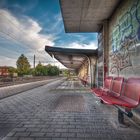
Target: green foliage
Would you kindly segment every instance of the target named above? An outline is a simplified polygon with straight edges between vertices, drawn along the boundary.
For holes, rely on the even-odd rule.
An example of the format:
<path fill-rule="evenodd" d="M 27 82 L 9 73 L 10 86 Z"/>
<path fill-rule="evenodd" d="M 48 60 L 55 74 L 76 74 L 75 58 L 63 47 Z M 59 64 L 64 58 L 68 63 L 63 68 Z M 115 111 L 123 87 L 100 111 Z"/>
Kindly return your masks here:
<path fill-rule="evenodd" d="M 35 71 L 35 75 L 38 76 L 47 76 L 48 72 L 46 67 L 44 66 L 39 62 L 40 63 L 36 66 Z"/>
<path fill-rule="evenodd" d="M 29 74 L 35 76 L 35 70 L 36 69 L 32 68 L 31 67 L 30 72 Z"/>
<path fill-rule="evenodd" d="M 9 67 L 8 72 L 12 74 L 12 73 L 16 73 L 17 71 L 17 69 L 13 67 Z"/>
<path fill-rule="evenodd" d="M 67 77 L 68 77 L 70 73 L 68 69 L 63 69 L 65 70 L 62 70 L 63 75 Z"/>
<path fill-rule="evenodd" d="M 10 74 L 10 76 L 13 76 L 14 73 L 17 73 L 17 69 L 13 67 L 10 67 L 8 70 L 8 71 Z"/>
<path fill-rule="evenodd" d="M 59 75 L 59 68 L 57 66 L 53 66 L 49 64 L 50 65 L 45 66 L 47 67 L 48 75 L 50 76 L 54 76 Z"/>
<path fill-rule="evenodd" d="M 24 56 L 24 54 L 20 54 L 22 55 L 18 58 L 17 63 L 16 61 L 18 75 L 21 76 L 30 74 L 30 67 L 31 67 L 27 58 L 27 57 Z"/>
<path fill-rule="evenodd" d="M 55 66 L 50 65 L 50 64 L 46 66 L 43 66 L 39 61 L 39 63 L 36 67 L 34 73 L 34 75 L 39 76 L 54 76 L 59 75 L 59 69 Z"/>

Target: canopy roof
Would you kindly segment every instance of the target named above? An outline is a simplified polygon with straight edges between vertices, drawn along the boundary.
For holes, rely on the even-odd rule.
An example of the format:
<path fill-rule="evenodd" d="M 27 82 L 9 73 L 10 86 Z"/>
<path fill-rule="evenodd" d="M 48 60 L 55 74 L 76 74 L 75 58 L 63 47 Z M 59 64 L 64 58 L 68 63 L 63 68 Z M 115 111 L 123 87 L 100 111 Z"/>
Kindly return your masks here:
<path fill-rule="evenodd" d="M 51 56 L 53 56 L 60 62 L 65 66 L 68 68 L 73 69 L 79 69 L 80 67 L 89 56 L 97 56 L 97 50 L 81 49 L 65 48 L 53 47 L 49 46 L 45 46 L 45 49 L 47 53 Z"/>
<path fill-rule="evenodd" d="M 66 32 L 99 32 L 100 28 L 102 27 L 103 21 L 109 18 L 118 5 L 120 1 L 121 0 L 60 0 L 61 11 L 62 13 L 65 29 Z"/>

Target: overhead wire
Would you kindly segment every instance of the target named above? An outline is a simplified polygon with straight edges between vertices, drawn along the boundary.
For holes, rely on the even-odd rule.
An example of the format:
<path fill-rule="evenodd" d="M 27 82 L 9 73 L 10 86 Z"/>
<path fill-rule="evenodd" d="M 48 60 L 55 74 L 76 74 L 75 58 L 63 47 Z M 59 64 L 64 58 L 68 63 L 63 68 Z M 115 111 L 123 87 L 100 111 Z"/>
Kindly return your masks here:
<path fill-rule="evenodd" d="M 24 46 L 24 48 L 26 48 L 32 52 L 32 51 L 35 51 L 35 53 L 38 53 L 38 55 L 42 55 L 41 52 L 38 51 L 36 52 L 36 50 L 34 48 L 31 48 L 26 46 L 32 46 L 26 43 L 24 43 L 22 40 L 19 39 L 19 40 L 16 39 L 15 35 L 12 33 L 9 32 L 7 34 L 6 32 L 2 32 L 1 30 L 0 33 L 5 35 L 10 38 L 9 38 L 6 38 L 7 40 L 9 40 L 9 38 L 12 39 L 12 41 L 14 41 L 16 44 L 18 44 L 17 47 L 19 47 L 19 45 L 23 47 Z M 44 58 L 46 58 L 43 56 Z M 23 42 L 23 43 L 22 42 Z M 21 48 L 20 49 L 21 49 Z"/>
<path fill-rule="evenodd" d="M 27 44 L 27 43 L 22 43 L 22 40 L 18 40 L 15 37 L 12 36 L 16 36 L 12 33 L 11 32 L 6 33 L 1 31 L 0 32 L 7 35 L 6 36 L 10 37 L 11 39 L 13 39 L 15 43 L 15 42 L 21 45 L 21 46 L 23 46 L 29 50 L 37 52 L 39 56 L 41 56 L 42 57 L 43 56 L 44 58 L 46 59 L 46 57 L 44 57 L 44 55 L 41 54 L 41 52 L 37 50 L 37 49 L 35 50 L 34 48 L 32 48 L 32 46 L 30 44 Z M 9 21 L 8 23 L 10 22 L 16 29 L 17 30 L 23 33 L 24 35 L 26 32 L 22 28 L 19 29 L 19 28 L 17 28 L 17 26 L 15 25 L 15 23 L 13 23 L 7 16 L 0 13 L 0 15 L 4 16 Z M 34 41 L 32 37 L 30 39 L 32 39 L 32 41 Z M 28 47 L 27 46 L 30 46 L 31 48 Z M 11 35 L 13 35 L 11 36 Z M 26 45 L 28 45 L 26 46 Z M 26 44 L 26 45 L 25 45 Z"/>

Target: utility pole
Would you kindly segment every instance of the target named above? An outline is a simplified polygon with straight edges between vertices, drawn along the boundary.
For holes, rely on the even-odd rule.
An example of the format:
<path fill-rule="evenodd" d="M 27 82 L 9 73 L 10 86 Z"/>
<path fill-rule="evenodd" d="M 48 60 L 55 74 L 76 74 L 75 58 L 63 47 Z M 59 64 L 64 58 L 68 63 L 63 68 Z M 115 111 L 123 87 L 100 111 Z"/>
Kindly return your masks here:
<path fill-rule="evenodd" d="M 35 56 L 34 54 L 34 57 L 33 66 L 35 70 Z"/>

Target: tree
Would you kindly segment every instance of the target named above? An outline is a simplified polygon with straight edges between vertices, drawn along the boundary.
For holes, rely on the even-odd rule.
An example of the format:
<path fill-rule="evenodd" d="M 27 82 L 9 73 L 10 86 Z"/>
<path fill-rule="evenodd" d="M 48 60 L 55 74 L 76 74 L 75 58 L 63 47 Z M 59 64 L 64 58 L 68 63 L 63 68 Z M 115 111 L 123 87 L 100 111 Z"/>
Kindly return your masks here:
<path fill-rule="evenodd" d="M 59 75 L 59 68 L 57 66 L 53 66 L 49 64 L 45 67 L 47 67 L 49 77 L 50 76 L 54 76 Z"/>
<path fill-rule="evenodd" d="M 17 71 L 20 76 L 21 76 L 25 75 L 30 74 L 30 67 L 31 67 L 27 58 L 27 57 L 24 56 L 24 54 L 21 54 L 21 55 L 18 59 L 16 63 L 17 67 Z"/>
<path fill-rule="evenodd" d="M 39 76 L 52 76 L 59 75 L 59 68 L 55 66 L 50 65 L 50 64 L 46 66 L 44 66 L 39 62 L 34 71 L 34 75 Z"/>
<path fill-rule="evenodd" d="M 48 73 L 47 68 L 40 63 L 42 62 L 39 62 L 35 69 L 35 75 L 40 76 L 46 76 Z"/>
<path fill-rule="evenodd" d="M 62 70 L 63 77 L 64 76 L 68 77 L 70 73 L 68 69 L 66 69 Z"/>
<path fill-rule="evenodd" d="M 17 69 L 13 67 L 9 67 L 8 71 L 11 77 L 12 76 L 15 74 L 13 73 L 17 73 Z"/>

